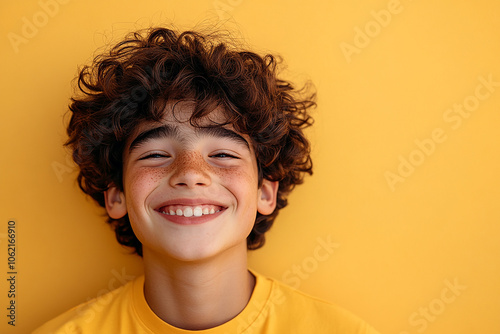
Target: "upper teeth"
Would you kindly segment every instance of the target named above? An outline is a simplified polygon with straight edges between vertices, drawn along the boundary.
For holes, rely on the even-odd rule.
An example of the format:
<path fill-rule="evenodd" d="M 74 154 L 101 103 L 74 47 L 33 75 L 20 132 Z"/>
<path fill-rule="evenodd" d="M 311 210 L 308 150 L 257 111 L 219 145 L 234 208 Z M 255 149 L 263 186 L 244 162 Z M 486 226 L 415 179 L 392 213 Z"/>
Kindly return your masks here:
<path fill-rule="evenodd" d="M 169 215 L 174 215 L 188 217 L 193 217 L 191 216 L 199 217 L 203 215 L 213 214 L 220 211 L 220 207 L 210 206 L 196 206 L 192 207 L 188 206 L 171 206 L 162 208 L 161 213 Z"/>

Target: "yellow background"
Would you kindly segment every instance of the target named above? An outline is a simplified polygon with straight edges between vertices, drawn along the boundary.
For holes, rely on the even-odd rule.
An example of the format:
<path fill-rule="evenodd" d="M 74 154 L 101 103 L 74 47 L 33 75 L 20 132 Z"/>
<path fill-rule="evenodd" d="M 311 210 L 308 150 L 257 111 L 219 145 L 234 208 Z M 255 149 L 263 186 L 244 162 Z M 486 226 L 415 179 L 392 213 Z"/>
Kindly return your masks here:
<path fill-rule="evenodd" d="M 1 1 L 0 124 L 0 244 L 0 333 L 25 333 L 72 306 L 103 293 L 118 271 L 131 276 L 141 274 L 141 261 L 119 246 L 102 218 L 102 211 L 76 188 L 74 168 L 61 144 L 65 141 L 64 114 L 72 91 L 70 83 L 79 65 L 88 63 L 96 49 L 132 30 L 154 24 L 173 23 L 184 29 L 204 20 L 223 23 L 231 29 L 237 29 L 255 50 L 283 55 L 287 65 L 286 77 L 300 84 L 310 79 L 317 85 L 319 107 L 314 113 L 317 123 L 308 133 L 313 142 L 314 175 L 290 197 L 290 206 L 281 213 L 264 248 L 249 255 L 251 266 L 263 274 L 281 279 L 309 293 L 338 304 L 358 314 L 383 333 L 392 334 L 500 334 L 500 130 L 500 86 L 478 88 L 482 100 L 474 99 L 480 78 L 500 82 L 500 1 L 373 0 L 369 1 L 255 1 L 246 0 L 194 1 L 69 1 L 54 8 L 54 0 Z M 6 231 L 9 218 L 17 222 L 17 327 L 7 326 Z M 449 107 L 480 101 L 470 116 L 446 121 Z M 420 164 L 391 186 L 386 179 L 388 171 L 396 176 L 402 158 Z M 40 26 L 21 44 L 14 46 L 8 36 L 23 36 L 23 26 L 34 21 Z M 421 152 L 415 141 L 430 143 L 434 129 L 441 129 L 443 141 L 427 147 L 429 155 Z M 337 244 L 332 253 L 318 253 L 318 247 L 329 240 Z M 453 292 L 447 285 L 456 283 L 461 287 Z"/>

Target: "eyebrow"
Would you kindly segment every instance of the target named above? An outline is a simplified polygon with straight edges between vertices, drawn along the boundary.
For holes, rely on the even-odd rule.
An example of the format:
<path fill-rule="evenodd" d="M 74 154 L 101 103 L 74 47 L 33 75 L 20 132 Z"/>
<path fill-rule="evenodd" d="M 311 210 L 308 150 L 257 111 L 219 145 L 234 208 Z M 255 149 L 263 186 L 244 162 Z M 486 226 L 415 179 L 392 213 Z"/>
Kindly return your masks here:
<path fill-rule="evenodd" d="M 141 145 L 150 140 L 165 138 L 172 138 L 181 141 L 185 140 L 183 139 L 177 127 L 169 125 L 164 125 L 147 130 L 139 134 L 131 143 L 129 149 L 129 153 L 136 149 Z M 250 145 L 246 139 L 235 131 L 222 127 L 201 127 L 194 130 L 198 135 L 214 137 L 227 138 L 244 145 L 250 150 Z"/>
<path fill-rule="evenodd" d="M 178 139 L 181 137 L 176 127 L 168 125 L 163 125 L 158 127 L 141 132 L 132 142 L 129 147 L 129 153 L 136 149 L 141 145 L 150 140 L 171 137 Z"/>
<path fill-rule="evenodd" d="M 250 145 L 246 139 L 241 135 L 234 131 L 223 127 L 202 127 L 195 130 L 198 134 L 207 136 L 216 137 L 227 138 L 237 142 L 244 145 L 250 150 Z"/>

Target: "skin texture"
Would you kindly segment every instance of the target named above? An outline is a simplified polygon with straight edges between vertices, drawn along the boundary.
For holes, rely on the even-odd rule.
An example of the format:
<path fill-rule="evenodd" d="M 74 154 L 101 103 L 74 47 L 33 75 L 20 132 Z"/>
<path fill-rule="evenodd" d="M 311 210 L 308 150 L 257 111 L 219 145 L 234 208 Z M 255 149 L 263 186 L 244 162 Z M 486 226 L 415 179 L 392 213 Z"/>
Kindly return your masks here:
<path fill-rule="evenodd" d="M 247 270 L 246 253 L 246 238 L 252 229 L 257 211 L 264 215 L 272 213 L 276 205 L 277 182 L 264 180 L 258 188 L 258 174 L 256 158 L 250 138 L 240 134 L 230 136 L 201 130 L 193 127 L 187 121 L 193 110 L 189 103 L 178 103 L 175 107 L 175 119 L 170 111 L 172 104 L 168 105 L 162 124 L 155 123 L 141 124 L 135 133 L 131 135 L 124 153 L 124 165 L 123 192 L 111 186 L 105 194 L 107 211 L 111 217 L 118 219 L 128 213 L 134 232 L 143 245 L 143 254 L 145 270 L 145 296 L 151 308 L 160 318 L 174 326 L 186 329 L 204 329 L 220 325 L 237 315 L 247 304 L 254 286 L 254 278 Z M 221 209 L 219 213 L 198 217 L 169 216 L 160 212 L 167 205 L 213 205 Z M 131 150 L 127 149 L 136 138 L 147 131 L 165 124 L 175 131 L 142 141 Z M 220 112 L 215 111 L 204 122 L 206 126 L 223 120 Z M 228 125 L 223 127 L 234 132 Z"/>

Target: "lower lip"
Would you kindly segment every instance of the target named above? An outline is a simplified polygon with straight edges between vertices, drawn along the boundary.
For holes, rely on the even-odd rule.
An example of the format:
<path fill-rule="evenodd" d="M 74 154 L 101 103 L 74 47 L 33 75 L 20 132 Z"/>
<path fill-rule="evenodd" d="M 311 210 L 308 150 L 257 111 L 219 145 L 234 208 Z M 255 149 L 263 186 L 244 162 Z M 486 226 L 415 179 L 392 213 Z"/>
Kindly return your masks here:
<path fill-rule="evenodd" d="M 159 214 L 167 220 L 173 223 L 181 225 L 193 225 L 202 224 L 214 219 L 223 213 L 226 209 L 223 209 L 213 214 L 203 215 L 198 217 L 194 216 L 189 217 L 174 215 L 165 214 L 157 211 Z"/>

